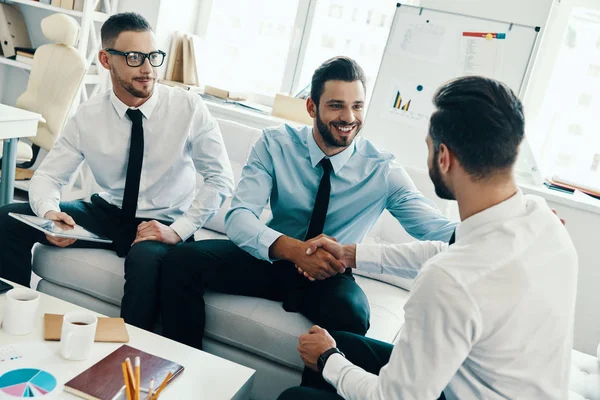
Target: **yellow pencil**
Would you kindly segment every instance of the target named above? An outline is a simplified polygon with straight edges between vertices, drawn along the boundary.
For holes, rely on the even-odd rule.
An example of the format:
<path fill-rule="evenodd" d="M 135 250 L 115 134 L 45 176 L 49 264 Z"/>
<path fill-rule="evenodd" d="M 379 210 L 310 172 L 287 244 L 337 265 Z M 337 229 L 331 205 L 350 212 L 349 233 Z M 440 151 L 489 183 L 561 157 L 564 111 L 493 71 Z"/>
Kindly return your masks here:
<path fill-rule="evenodd" d="M 128 400 L 132 400 L 131 397 L 130 385 L 129 381 L 129 377 L 128 375 L 126 362 L 124 362 L 120 365 L 122 365 L 123 379 L 124 377 L 125 384 L 125 388 L 127 399 Z"/>
<path fill-rule="evenodd" d="M 147 399 L 145 400 L 151 400 L 152 398 L 153 391 L 154 387 L 154 384 L 155 382 L 153 377 L 150 381 L 148 389 Z"/>
<path fill-rule="evenodd" d="M 135 400 L 140 400 L 140 392 L 141 372 L 141 368 L 140 359 L 138 355 L 135 359 L 135 383 L 136 381 L 135 388 Z"/>
<path fill-rule="evenodd" d="M 128 374 L 130 382 L 130 387 L 131 393 L 135 398 L 135 392 L 136 388 L 134 374 L 131 362 L 131 361 L 128 356 L 125 361 L 127 366 Z"/>
<path fill-rule="evenodd" d="M 161 392 L 167 384 L 172 375 L 172 374 L 170 371 L 167 376 L 161 384 L 154 395 L 153 394 L 152 400 L 156 400 Z"/>

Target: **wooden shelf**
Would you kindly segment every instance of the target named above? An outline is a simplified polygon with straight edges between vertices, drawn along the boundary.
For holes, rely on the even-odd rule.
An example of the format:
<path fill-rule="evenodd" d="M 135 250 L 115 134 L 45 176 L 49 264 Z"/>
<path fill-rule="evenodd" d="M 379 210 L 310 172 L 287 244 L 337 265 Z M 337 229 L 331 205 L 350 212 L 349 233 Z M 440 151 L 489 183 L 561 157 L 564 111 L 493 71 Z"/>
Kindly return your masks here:
<path fill-rule="evenodd" d="M 49 5 L 30 0 L 8 0 L 13 3 L 21 4 L 33 7 L 38 8 L 49 10 L 54 12 L 58 12 L 77 17 L 83 17 L 83 13 L 80 11 L 71 10 L 59 7 Z"/>
<path fill-rule="evenodd" d="M 0 64 L 3 64 L 29 71 L 33 68 L 31 65 L 26 63 L 14 60 L 1 56 L 0 57 Z M 87 74 L 84 79 L 84 84 L 99 84 L 103 81 L 100 76 L 96 74 Z"/>
<path fill-rule="evenodd" d="M 26 70 L 31 70 L 32 66 L 26 63 L 19 61 L 14 60 L 1 56 L 0 57 L 0 64 L 4 64 L 7 65 Z"/>
<path fill-rule="evenodd" d="M 79 18 L 83 17 L 83 11 L 70 10 L 65 8 L 53 6 L 45 4 L 30 0 L 7 0 L 11 3 L 20 4 L 37 8 L 48 10 L 54 12 L 62 13 L 68 15 Z M 102 12 L 94 11 L 92 14 L 92 19 L 97 22 L 104 22 L 109 16 L 109 14 Z"/>

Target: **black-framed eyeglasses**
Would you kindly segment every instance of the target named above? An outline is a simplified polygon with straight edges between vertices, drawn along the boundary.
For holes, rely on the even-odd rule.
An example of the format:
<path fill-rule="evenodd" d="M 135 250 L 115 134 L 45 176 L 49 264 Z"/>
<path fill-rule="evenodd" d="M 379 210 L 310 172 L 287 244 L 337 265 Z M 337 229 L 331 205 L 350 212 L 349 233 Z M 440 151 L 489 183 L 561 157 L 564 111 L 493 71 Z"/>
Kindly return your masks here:
<path fill-rule="evenodd" d="M 154 67 L 159 67 L 163 64 L 166 54 L 166 53 L 160 50 L 148 53 L 136 52 L 137 51 L 129 52 L 122 52 L 114 49 L 108 48 L 103 49 L 111 54 L 116 55 L 120 55 L 125 57 L 127 65 L 131 67 L 138 67 L 144 64 L 147 57 L 151 66 Z"/>

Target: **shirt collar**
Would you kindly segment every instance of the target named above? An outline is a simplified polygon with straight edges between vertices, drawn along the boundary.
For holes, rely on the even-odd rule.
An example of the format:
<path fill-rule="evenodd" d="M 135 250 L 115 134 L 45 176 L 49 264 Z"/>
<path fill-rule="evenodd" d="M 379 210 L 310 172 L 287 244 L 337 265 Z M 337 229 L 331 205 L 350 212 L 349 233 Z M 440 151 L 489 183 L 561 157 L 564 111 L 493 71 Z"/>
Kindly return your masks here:
<path fill-rule="evenodd" d="M 526 199 L 521 190 L 519 188 L 514 195 L 506 200 L 496 205 L 482 211 L 468 218 L 460 223 L 456 229 L 456 241 L 458 242 L 461 238 L 467 236 L 478 228 L 490 223 L 504 220 L 508 220 L 522 214 L 526 211 L 527 203 Z"/>
<path fill-rule="evenodd" d="M 335 155 L 327 158 L 330 159 L 334 172 L 337 173 L 341 170 L 348 161 L 354 152 L 356 137 L 349 146 L 341 152 Z M 325 157 L 327 157 L 320 148 L 316 142 L 314 138 L 313 130 L 309 130 L 307 139 L 310 157 L 313 168 Z"/>
<path fill-rule="evenodd" d="M 153 93 L 149 99 L 143 104 L 138 108 L 146 118 L 146 119 L 150 119 L 152 113 L 158 103 L 159 91 L 158 85 L 155 85 Z M 111 102 L 113 105 L 119 117 L 119 118 L 123 119 L 126 113 L 129 108 L 135 108 L 128 106 L 119 99 L 112 90 L 110 97 Z"/>

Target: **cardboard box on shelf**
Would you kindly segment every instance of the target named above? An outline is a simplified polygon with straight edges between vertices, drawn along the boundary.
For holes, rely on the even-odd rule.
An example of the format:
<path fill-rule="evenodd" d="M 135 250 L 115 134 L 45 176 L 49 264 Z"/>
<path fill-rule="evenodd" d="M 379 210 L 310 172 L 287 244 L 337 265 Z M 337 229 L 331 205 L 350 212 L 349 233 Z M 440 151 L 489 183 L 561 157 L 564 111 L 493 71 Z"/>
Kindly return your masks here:
<path fill-rule="evenodd" d="M 312 125 L 313 121 L 306 109 L 306 100 L 279 94 L 277 94 L 274 102 L 272 115 L 308 125 Z"/>

